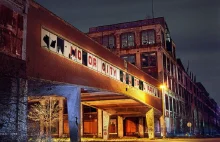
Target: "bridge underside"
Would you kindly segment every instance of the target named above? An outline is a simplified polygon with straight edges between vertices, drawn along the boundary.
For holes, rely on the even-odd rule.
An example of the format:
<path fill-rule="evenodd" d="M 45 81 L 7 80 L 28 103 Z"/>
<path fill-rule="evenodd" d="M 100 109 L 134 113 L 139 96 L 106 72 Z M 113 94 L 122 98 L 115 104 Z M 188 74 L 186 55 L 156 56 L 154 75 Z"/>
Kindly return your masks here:
<path fill-rule="evenodd" d="M 81 88 L 81 103 L 84 105 L 90 106 L 107 112 L 112 115 L 118 115 L 126 117 L 144 116 L 145 118 L 146 113 L 153 107 L 146 104 L 144 104 L 128 96 L 121 94 L 107 91 L 98 89 L 99 88 L 92 88 L 84 86 L 74 85 L 70 85 Z M 36 90 L 37 88 L 48 87 L 58 86 L 60 85 L 65 86 L 69 86 L 69 84 L 64 84 L 42 81 L 32 79 L 28 81 L 29 90 Z M 161 112 L 160 111 L 155 109 L 154 112 L 157 117 L 161 116 Z M 33 94 L 36 95 L 45 95 L 43 94 Z M 57 95 L 55 94 L 54 94 L 52 95 Z"/>
<path fill-rule="evenodd" d="M 97 108 L 107 112 L 112 115 L 118 115 L 124 117 L 137 117 L 141 116 L 145 117 L 146 114 L 152 107 L 146 105 L 131 98 L 121 94 L 110 92 L 105 91 L 89 92 L 82 91 L 81 94 L 81 100 L 82 104 L 94 107 L 95 108 Z M 159 116 L 160 114 L 160 112 L 159 111 L 155 111 L 155 114 Z"/>
<path fill-rule="evenodd" d="M 29 92 L 28 96 L 53 96 L 51 97 L 57 96 L 61 96 L 66 98 L 68 111 L 68 121 L 76 121 L 75 118 L 80 118 L 79 114 L 84 112 L 79 109 L 80 104 L 95 108 L 97 109 L 97 117 L 98 123 L 94 122 L 89 122 L 91 121 L 86 122 L 82 119 L 81 122 L 77 121 L 77 123 L 83 123 L 82 127 L 85 127 L 85 125 L 101 125 L 102 129 L 100 126 L 97 126 L 98 137 L 104 137 L 104 135 L 98 135 L 101 133 L 105 134 L 104 127 L 109 127 L 108 124 L 104 124 L 105 120 L 110 121 L 111 116 L 117 116 L 121 118 L 121 122 L 118 122 L 118 136 L 123 136 L 123 122 L 125 118 L 137 118 L 137 122 L 131 122 L 135 125 L 140 125 L 141 123 L 141 128 L 137 128 L 133 131 L 138 131 L 142 130 L 142 138 L 144 135 L 144 118 L 149 111 L 152 110 L 152 107 L 142 103 L 128 96 L 121 94 L 104 90 L 100 90 L 100 89 L 83 86 L 66 84 L 50 82 L 39 80 L 33 79 L 29 79 L 28 84 L 28 88 Z M 75 96 L 74 91 L 69 90 L 68 91 L 69 87 L 75 88 L 79 88 L 78 94 L 78 98 L 65 96 L 65 94 L 71 94 L 71 96 Z M 154 108 L 154 112 L 150 115 L 158 120 L 162 113 Z M 88 131 L 86 129 L 77 127 L 76 129 L 81 130 L 81 134 L 84 134 L 85 131 Z M 73 118 L 69 114 L 71 110 L 77 115 Z M 59 136 L 62 136 L 64 130 L 59 131 Z M 71 102 L 77 103 L 78 107 L 74 104 Z M 64 127 L 62 123 L 60 127 Z M 47 94 L 47 91 L 52 92 Z M 101 122 L 99 118 L 103 119 Z M 70 107 L 69 104 L 73 104 Z M 64 118 L 62 115 L 62 121 Z M 98 112 L 102 111 L 102 113 Z M 100 114 L 102 115 L 101 118 Z M 99 123 L 102 122 L 102 124 Z M 68 132 L 71 133 L 71 131 Z M 133 124 L 128 124 L 131 125 Z"/>

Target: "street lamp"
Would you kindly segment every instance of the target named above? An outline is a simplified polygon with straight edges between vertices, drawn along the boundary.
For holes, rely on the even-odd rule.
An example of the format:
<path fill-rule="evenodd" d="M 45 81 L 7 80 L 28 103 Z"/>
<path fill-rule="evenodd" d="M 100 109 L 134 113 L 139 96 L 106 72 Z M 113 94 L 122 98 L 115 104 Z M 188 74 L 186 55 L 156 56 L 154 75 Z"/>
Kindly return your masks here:
<path fill-rule="evenodd" d="M 162 134 L 163 138 L 167 137 L 166 136 L 166 130 L 165 115 L 165 95 L 164 90 L 168 89 L 167 88 L 165 84 L 161 84 L 163 85 L 160 85 L 160 88 L 162 92 L 162 97 L 161 95 L 162 103 L 162 127 L 163 125 Z"/>

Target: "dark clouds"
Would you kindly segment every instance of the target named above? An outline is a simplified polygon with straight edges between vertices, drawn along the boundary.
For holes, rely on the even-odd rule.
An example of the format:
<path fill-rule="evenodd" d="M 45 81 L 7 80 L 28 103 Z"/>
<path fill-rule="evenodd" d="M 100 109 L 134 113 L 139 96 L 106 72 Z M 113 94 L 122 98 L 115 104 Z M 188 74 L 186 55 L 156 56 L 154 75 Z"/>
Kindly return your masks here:
<path fill-rule="evenodd" d="M 171 35 L 176 45 L 177 56 L 182 59 L 183 64 L 186 66 L 189 59 L 190 66 L 190 70 L 197 75 L 197 81 L 201 81 L 212 97 L 220 104 L 219 84 L 220 80 L 220 38 L 220 0 L 154 0 L 154 13 L 155 17 L 165 17 L 171 33 Z M 119 23 L 122 22 L 139 20 L 152 15 L 152 5 L 151 0 L 85 0 L 35 0 L 39 3 L 83 32 L 88 32 L 89 27 Z"/>

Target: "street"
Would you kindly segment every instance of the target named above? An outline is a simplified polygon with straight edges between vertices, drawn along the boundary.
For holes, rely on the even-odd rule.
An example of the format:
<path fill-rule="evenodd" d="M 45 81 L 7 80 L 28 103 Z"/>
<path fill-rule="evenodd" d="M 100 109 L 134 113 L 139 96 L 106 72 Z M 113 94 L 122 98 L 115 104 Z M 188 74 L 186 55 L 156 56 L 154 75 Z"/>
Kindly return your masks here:
<path fill-rule="evenodd" d="M 129 142 L 137 142 L 135 141 L 142 142 L 220 142 L 220 138 L 207 138 L 199 139 L 201 138 L 195 139 L 191 139 L 185 138 L 187 139 L 182 138 L 178 139 L 162 139 L 150 140 L 146 138 L 124 138 L 119 139 L 111 139 L 106 141 L 114 141 Z M 106 140 L 100 139 L 86 138 L 82 138 L 82 142 L 86 142 L 90 141 L 97 142 L 104 141 Z"/>

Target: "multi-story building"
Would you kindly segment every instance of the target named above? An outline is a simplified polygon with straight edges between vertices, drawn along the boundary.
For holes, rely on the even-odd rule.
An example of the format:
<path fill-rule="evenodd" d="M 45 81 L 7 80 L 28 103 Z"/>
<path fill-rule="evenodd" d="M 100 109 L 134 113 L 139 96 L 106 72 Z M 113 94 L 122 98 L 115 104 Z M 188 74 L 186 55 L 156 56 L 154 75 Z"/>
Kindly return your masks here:
<path fill-rule="evenodd" d="M 16 140 L 21 141 L 25 141 L 26 134 L 26 128 L 25 130 L 26 122 L 26 115 L 25 115 L 27 95 L 26 92 L 27 87 L 26 76 L 26 53 L 26 32 L 27 14 L 28 2 L 25 0 L 1 0 L 0 3 L 0 109 L 1 107 L 0 116 L 0 139 L 3 141 L 14 141 Z"/>
<path fill-rule="evenodd" d="M 87 34 L 89 36 L 93 39 L 107 48 L 115 54 L 134 65 L 138 68 L 151 75 L 151 76 L 167 86 L 167 89 L 164 91 L 165 95 L 165 119 L 167 131 L 167 134 L 175 135 L 180 134 L 184 134 L 188 132 L 194 134 L 211 134 L 214 130 L 217 121 L 216 112 L 217 105 L 215 101 L 209 97 L 207 92 L 201 83 L 197 82 L 195 76 L 188 69 L 185 69 L 180 59 L 176 58 L 176 46 L 171 38 L 168 26 L 163 17 L 158 17 L 160 18 L 146 19 L 137 21 L 94 27 L 90 28 Z"/>

